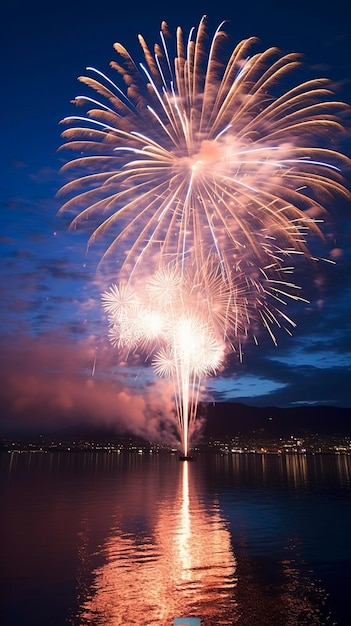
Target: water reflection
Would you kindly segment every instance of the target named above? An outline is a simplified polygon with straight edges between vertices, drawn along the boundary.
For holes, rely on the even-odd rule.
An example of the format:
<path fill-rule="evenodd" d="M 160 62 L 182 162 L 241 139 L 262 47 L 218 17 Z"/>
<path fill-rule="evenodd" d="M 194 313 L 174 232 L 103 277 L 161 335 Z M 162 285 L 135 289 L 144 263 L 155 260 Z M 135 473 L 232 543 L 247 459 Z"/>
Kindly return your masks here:
<path fill-rule="evenodd" d="M 308 476 L 307 457 L 304 455 L 298 455 L 287 455 L 281 458 L 285 461 L 288 481 L 296 486 L 302 487 L 307 485 Z"/>
<path fill-rule="evenodd" d="M 351 486 L 351 476 L 350 457 L 345 455 L 336 455 L 337 467 L 337 471 L 340 483 L 341 484 L 347 486 Z"/>
<path fill-rule="evenodd" d="M 351 456 L 344 454 L 261 454 L 248 453 L 244 454 L 234 454 L 209 456 L 208 461 L 207 475 L 215 473 L 226 478 L 235 487 L 239 485 L 246 487 L 252 485 L 263 488 L 269 485 L 275 487 L 292 488 L 298 491 L 304 491 L 315 486 L 326 487 L 337 484 L 334 478 L 338 478 L 337 483 L 342 487 L 351 487 Z"/>
<path fill-rule="evenodd" d="M 116 523 L 102 550 L 106 561 L 94 571 L 94 580 L 89 596 L 81 607 L 80 624 L 123 625 L 149 625 L 172 624 L 174 617 L 185 615 L 202 616 L 202 624 L 206 625 L 206 614 L 211 616 L 211 623 L 231 624 L 226 621 L 219 621 L 233 604 L 236 565 L 227 526 L 220 514 L 218 502 L 212 501 L 208 511 L 196 492 L 192 468 L 188 463 L 181 463 L 179 467 L 178 487 L 174 496 L 159 503 L 154 530 L 150 536 L 136 519 L 133 531 L 123 530 L 123 515 L 117 514 Z"/>
<path fill-rule="evenodd" d="M 201 616 L 201 626 L 334 626 L 347 626 L 349 622 L 349 591 L 347 583 L 351 559 L 350 517 L 351 456 L 343 455 L 202 455 L 193 463 L 181 463 L 172 455 L 96 454 L 11 454 L 0 455 L 0 486 L 2 494 L 2 514 L 0 518 L 0 545 L 5 583 L 0 590 L 4 618 L 0 623 L 15 626 L 60 626 L 68 622 L 73 626 L 110 626 L 127 625 L 172 626 L 174 616 Z"/>

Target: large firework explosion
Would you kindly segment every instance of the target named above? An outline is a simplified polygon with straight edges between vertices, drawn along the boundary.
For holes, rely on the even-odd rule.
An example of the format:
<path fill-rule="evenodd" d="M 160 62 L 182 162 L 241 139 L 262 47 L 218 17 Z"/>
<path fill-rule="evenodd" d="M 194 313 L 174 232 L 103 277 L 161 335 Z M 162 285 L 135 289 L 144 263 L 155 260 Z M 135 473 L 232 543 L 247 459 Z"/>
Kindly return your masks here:
<path fill-rule="evenodd" d="M 189 428 L 195 417 L 201 378 L 215 373 L 224 362 L 225 353 L 234 348 L 240 355 L 242 342 L 249 335 L 254 337 L 262 324 L 276 343 L 274 327 L 288 330 L 295 325 L 285 310 L 289 300 L 302 300 L 300 287 L 292 280 L 296 258 L 314 259 L 306 243 L 309 235 L 323 236 L 320 227 L 328 206 L 337 195 L 348 197 L 341 172 L 350 161 L 334 147 L 343 130 L 341 120 L 345 105 L 334 100 L 326 78 L 291 82 L 301 64 L 298 54 L 281 54 L 275 47 L 256 53 L 257 39 L 250 38 L 241 42 L 226 56 L 224 50 L 228 38 L 221 23 L 211 40 L 207 37 L 205 17 L 185 40 L 181 29 L 177 28 L 174 60 L 166 43 L 170 36 L 166 22 L 161 24 L 160 43 L 151 50 L 142 36 L 138 36 L 145 61 L 138 66 L 120 43 L 114 45 L 118 60 L 110 63 L 118 75 L 116 82 L 95 68 L 87 67 L 88 75 L 79 78 L 97 97 L 77 95 L 75 103 L 88 109 L 86 115 L 65 117 L 64 146 L 79 153 L 62 168 L 71 179 L 61 190 L 70 197 L 60 210 L 75 212 L 72 228 L 91 217 L 95 224 L 90 242 L 101 236 L 106 244 L 101 264 L 113 271 L 116 282 L 103 296 L 103 305 L 109 316 L 111 342 L 120 349 L 143 350 L 152 359 L 157 374 L 170 376 L 174 383 L 175 402 L 184 453 L 188 454 Z"/>

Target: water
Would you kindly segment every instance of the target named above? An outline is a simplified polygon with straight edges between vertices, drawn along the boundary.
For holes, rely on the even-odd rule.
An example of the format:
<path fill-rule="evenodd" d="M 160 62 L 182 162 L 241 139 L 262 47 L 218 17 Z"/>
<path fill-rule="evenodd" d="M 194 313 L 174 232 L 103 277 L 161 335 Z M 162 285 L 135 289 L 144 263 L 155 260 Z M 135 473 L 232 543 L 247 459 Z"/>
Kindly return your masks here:
<path fill-rule="evenodd" d="M 202 455 L 193 463 L 181 463 L 176 456 L 100 453 L 1 453 L 0 458 L 1 495 L 1 626 L 64 626 L 173 625 L 173 617 L 201 616 L 201 626 L 223 625 L 254 626 L 346 626 L 349 622 L 349 574 L 351 562 L 351 457 L 343 455 L 287 456 L 265 455 Z"/>

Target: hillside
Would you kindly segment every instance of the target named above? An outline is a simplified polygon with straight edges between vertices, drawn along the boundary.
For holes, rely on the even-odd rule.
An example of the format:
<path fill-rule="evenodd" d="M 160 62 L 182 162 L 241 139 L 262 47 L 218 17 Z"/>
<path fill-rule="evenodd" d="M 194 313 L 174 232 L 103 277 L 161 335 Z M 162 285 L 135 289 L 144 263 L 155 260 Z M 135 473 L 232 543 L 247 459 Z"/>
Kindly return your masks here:
<path fill-rule="evenodd" d="M 284 436 L 292 434 L 301 435 L 308 433 L 315 433 L 329 435 L 351 435 L 351 408 L 338 408 L 330 406 L 305 406 L 290 408 L 268 407 L 254 407 L 243 404 L 229 403 L 218 403 L 209 405 L 202 405 L 201 410 L 202 415 L 206 418 L 203 433 L 205 438 L 210 437 L 222 438 L 227 436 L 240 434 L 245 435 L 259 431 L 264 432 L 267 437 Z"/>

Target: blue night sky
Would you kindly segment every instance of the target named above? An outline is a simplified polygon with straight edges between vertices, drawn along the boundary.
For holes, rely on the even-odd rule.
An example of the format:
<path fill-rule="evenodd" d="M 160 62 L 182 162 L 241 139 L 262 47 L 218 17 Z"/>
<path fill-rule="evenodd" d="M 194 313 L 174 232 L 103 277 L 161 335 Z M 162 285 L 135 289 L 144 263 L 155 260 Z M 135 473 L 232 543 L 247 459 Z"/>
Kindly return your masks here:
<path fill-rule="evenodd" d="M 107 321 L 100 304 L 101 283 L 96 271 L 98 249 L 86 250 L 87 234 L 68 231 L 69 218 L 56 215 L 61 205 L 56 195 L 63 182 L 59 170 L 65 160 L 57 150 L 61 142 L 59 120 L 76 112 L 71 99 L 83 90 L 76 80 L 88 64 L 110 73 L 109 63 L 114 57 L 113 42 L 121 41 L 138 61 L 143 59 L 136 37 L 140 31 L 151 45 L 157 40 L 160 22 L 166 19 L 173 34 L 180 24 L 186 33 L 207 13 L 211 32 L 226 18 L 233 46 L 244 37 L 256 35 L 264 47 L 277 46 L 283 50 L 303 53 L 313 75 L 325 75 L 333 81 L 337 99 L 351 103 L 351 10 L 340 0 L 321 8 L 319 1 L 289 3 L 265 2 L 238 3 L 222 0 L 199 3 L 179 2 L 175 4 L 152 1 L 144 5 L 106 1 L 101 5 L 87 1 L 49 3 L 38 1 L 16 0 L 2 9 L 2 86 L 1 113 L 3 148 L 1 152 L 1 378 L 3 427 L 19 430 L 31 424 L 48 427 L 78 419 L 110 424 L 117 421 L 141 434 L 157 432 L 157 413 L 169 404 L 167 383 L 156 383 L 150 367 L 129 363 L 122 367 L 116 365 L 116 356 L 107 339 Z M 220 376 L 208 380 L 204 386 L 205 398 L 217 401 L 236 401 L 259 406 L 315 404 L 351 407 L 350 348 L 351 258 L 349 207 L 339 204 L 328 207 L 335 235 L 333 246 L 343 251 L 334 267 L 326 263 L 318 277 L 313 272 L 307 277 L 304 294 L 311 303 L 289 308 L 289 313 L 298 324 L 293 337 L 278 335 L 278 347 L 274 346 L 263 329 L 259 346 L 247 345 L 243 364 L 234 360 Z M 351 157 L 351 137 L 347 137 L 342 149 Z M 351 183 L 351 172 L 344 172 Z"/>

